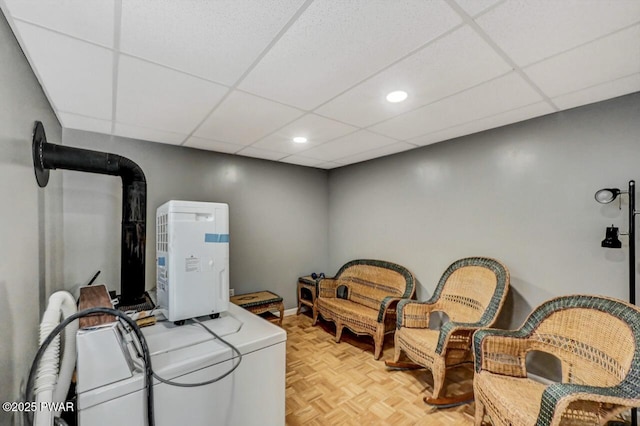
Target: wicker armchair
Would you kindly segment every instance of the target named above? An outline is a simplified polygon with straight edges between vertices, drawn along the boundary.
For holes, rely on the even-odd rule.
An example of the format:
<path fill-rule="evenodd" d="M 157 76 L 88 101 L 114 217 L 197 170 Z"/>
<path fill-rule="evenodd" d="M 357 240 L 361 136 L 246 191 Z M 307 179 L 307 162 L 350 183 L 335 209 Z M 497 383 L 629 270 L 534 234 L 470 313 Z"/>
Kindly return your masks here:
<path fill-rule="evenodd" d="M 501 263 L 493 259 L 478 257 L 472 257 L 459 260 L 450 265 L 442 276 L 431 298 L 425 302 L 403 300 L 397 306 L 397 329 L 395 335 L 395 354 L 393 362 L 387 362 L 388 367 L 425 367 L 432 371 L 434 386 L 432 396 L 425 398 L 425 402 L 437 406 L 453 405 L 471 400 L 473 394 L 467 394 L 457 398 L 440 398 L 444 382 L 446 369 L 467 362 L 472 362 L 472 333 L 479 328 L 492 326 L 505 300 L 509 287 L 510 277 L 508 269 Z M 449 320 L 437 330 L 429 329 L 430 314 L 438 311 L 446 313 Z M 398 362 L 403 351 L 415 365 Z"/>
<path fill-rule="evenodd" d="M 385 334 L 395 331 L 396 318 L 395 311 L 397 303 L 404 298 L 413 298 L 415 292 L 414 277 L 412 273 L 402 266 L 386 261 L 361 259 L 351 261 L 342 266 L 334 278 L 325 278 L 318 281 L 318 292 L 313 311 L 313 324 L 315 325 L 320 314 L 324 319 L 336 322 L 336 342 L 339 342 L 344 326 L 359 335 L 372 335 L 374 342 L 374 356 L 376 360 L 380 358 Z"/>
<path fill-rule="evenodd" d="M 474 336 L 475 366 L 474 388 L 476 396 L 476 425 L 480 425 L 486 413 L 494 425 L 602 425 L 620 412 L 640 405 L 640 309 L 623 301 L 595 296 L 566 296 L 547 301 L 533 311 L 521 328 L 515 331 L 493 330 L 479 330 Z M 558 358 L 562 367 L 562 382 L 545 385 L 527 378 L 525 356 L 530 350 L 543 351 Z"/>

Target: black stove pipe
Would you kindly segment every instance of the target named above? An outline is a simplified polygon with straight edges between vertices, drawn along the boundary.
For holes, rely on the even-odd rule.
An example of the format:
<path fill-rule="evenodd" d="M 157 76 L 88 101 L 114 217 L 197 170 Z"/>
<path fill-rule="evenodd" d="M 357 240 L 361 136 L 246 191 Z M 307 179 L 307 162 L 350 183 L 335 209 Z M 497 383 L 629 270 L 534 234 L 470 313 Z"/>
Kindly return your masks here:
<path fill-rule="evenodd" d="M 121 246 L 121 294 L 120 305 L 132 305 L 144 302 L 145 284 L 146 203 L 147 194 L 145 177 L 141 168 L 130 159 L 114 154 L 88 150 L 47 143 L 42 123 L 37 121 L 34 128 L 33 145 L 33 156 L 36 179 L 40 187 L 44 187 L 48 184 L 49 169 L 62 169 L 117 176 L 121 176 L 123 187 L 122 223 Z"/>

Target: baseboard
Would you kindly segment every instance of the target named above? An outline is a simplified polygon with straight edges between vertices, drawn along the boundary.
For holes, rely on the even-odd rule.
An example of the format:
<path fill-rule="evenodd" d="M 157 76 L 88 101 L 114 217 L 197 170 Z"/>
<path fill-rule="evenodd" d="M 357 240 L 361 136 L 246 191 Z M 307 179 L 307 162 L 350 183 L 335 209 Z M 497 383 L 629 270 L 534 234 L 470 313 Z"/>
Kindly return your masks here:
<path fill-rule="evenodd" d="M 298 314 L 297 313 L 297 308 L 292 308 L 284 310 L 284 317 L 294 315 Z M 280 313 L 276 311 L 270 312 L 277 317 L 281 316 L 280 315 Z"/>
<path fill-rule="evenodd" d="M 284 312 L 284 317 L 294 315 L 297 313 L 297 308 L 289 308 L 291 309 L 286 309 Z"/>

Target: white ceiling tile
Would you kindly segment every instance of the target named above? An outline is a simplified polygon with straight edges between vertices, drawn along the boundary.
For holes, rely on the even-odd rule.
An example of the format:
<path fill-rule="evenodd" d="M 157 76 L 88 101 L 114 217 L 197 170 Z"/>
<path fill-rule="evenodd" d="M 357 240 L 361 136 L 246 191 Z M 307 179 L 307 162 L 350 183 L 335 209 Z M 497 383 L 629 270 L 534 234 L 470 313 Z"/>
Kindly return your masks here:
<path fill-rule="evenodd" d="M 332 169 L 340 167 L 344 166 L 343 165 L 335 162 L 329 162 L 324 162 L 319 164 L 313 167 L 324 169 Z"/>
<path fill-rule="evenodd" d="M 60 32 L 109 47 L 113 47 L 114 31 L 114 0 L 94 0 L 90 1 L 82 0 L 49 1 L 35 0 L 5 0 L 6 5 L 14 19 L 24 20 Z"/>
<path fill-rule="evenodd" d="M 495 128 L 555 112 L 554 109 L 546 102 L 539 102 L 534 104 L 505 112 L 442 130 L 410 140 L 410 142 L 422 146 L 486 130 L 491 128 Z"/>
<path fill-rule="evenodd" d="M 311 4 L 308 8 L 238 87 L 254 93 L 306 109 L 312 109 L 417 48 L 460 23 L 461 19 L 445 2 L 427 2 L 420 0 L 404 0 L 400 8 L 396 3 L 382 0 L 354 0 L 346 2 L 327 0 L 318 0 Z"/>
<path fill-rule="evenodd" d="M 398 142 L 385 146 L 366 151 L 361 153 L 346 157 L 336 160 L 341 164 L 352 164 L 373 159 L 382 157 L 401 152 L 416 148 L 416 146 L 405 142 Z"/>
<path fill-rule="evenodd" d="M 359 130 L 355 127 L 351 126 L 329 119 L 313 114 L 308 114 L 255 143 L 251 146 L 291 154 L 306 150 L 310 147 L 347 134 Z M 293 142 L 292 139 L 297 136 L 302 136 L 307 138 L 309 142 L 301 144 Z"/>
<path fill-rule="evenodd" d="M 632 24 L 640 21 L 640 0 L 618 0 L 614 1 L 592 0 L 545 0 L 541 1 L 519 0 L 510 0 L 500 5 L 478 18 L 477 22 L 488 35 L 520 66 L 524 66 L 585 43 Z"/>
<path fill-rule="evenodd" d="M 205 139 L 197 137 L 191 137 L 185 142 L 184 146 L 200 149 L 218 152 L 229 153 L 233 154 L 242 149 L 245 145 L 239 145 L 233 144 L 212 140 Z"/>
<path fill-rule="evenodd" d="M 380 135 L 364 130 L 362 130 L 323 144 L 305 151 L 301 155 L 306 157 L 313 158 L 320 160 L 333 161 L 346 157 L 362 153 L 369 150 L 389 145 L 395 144 L 397 141 L 382 135 Z"/>
<path fill-rule="evenodd" d="M 434 42 L 422 50 L 352 89 L 318 109 L 318 113 L 360 126 L 365 127 L 410 110 L 414 109 L 508 72 L 512 68 L 470 27 L 466 26 Z M 385 98 L 388 93 L 395 90 L 403 90 L 409 93 L 408 99 L 400 103 L 388 103 Z"/>
<path fill-rule="evenodd" d="M 517 73 L 513 72 L 495 80 L 485 83 L 463 92 L 373 126 L 371 130 L 402 140 L 406 140 L 467 122 L 475 120 L 534 103 L 541 100 L 541 96 L 536 92 Z"/>
<path fill-rule="evenodd" d="M 560 109 L 567 109 L 604 100 L 634 92 L 640 92 L 640 73 L 639 73 L 595 86 L 551 99 Z"/>
<path fill-rule="evenodd" d="M 16 26 L 21 38 L 28 48 L 27 53 L 33 67 L 56 110 L 79 114 L 107 120 L 111 119 L 112 105 L 112 54 L 110 50 L 93 45 L 28 24 L 16 21 Z"/>
<path fill-rule="evenodd" d="M 536 64 L 524 69 L 525 73 L 534 81 L 547 96 L 554 97 L 613 80 L 629 75 L 640 72 L 640 24 L 619 32 Z M 593 59 L 597 57 L 597 66 L 593 66 Z"/>
<path fill-rule="evenodd" d="M 147 128 L 144 128 L 121 123 L 115 123 L 113 134 L 119 136 L 135 139 L 143 140 L 168 144 L 179 145 L 184 141 L 187 135 Z"/>
<path fill-rule="evenodd" d="M 63 128 L 83 130 L 88 131 L 106 134 L 111 134 L 111 121 L 107 120 L 102 120 L 84 116 L 65 112 L 58 112 L 57 115 Z"/>
<path fill-rule="evenodd" d="M 555 105 L 545 102 L 527 82 L 532 81 L 563 109 L 640 91 L 640 0 L 406 0 L 400 3 L 386 0 L 274 0 L 268 3 L 261 0 L 91 0 L 0 0 L 0 5 L 63 127 L 119 135 L 166 143 L 203 149 L 330 169 L 411 148 L 407 143 L 426 145 L 553 112 Z M 506 64 L 502 56 L 485 44 L 489 38 L 528 73 L 526 82 Z M 409 100 L 395 105 L 382 100 L 390 90 L 407 89 Z M 455 11 L 463 9 L 486 34 L 478 35 Z M 306 132 L 309 144 L 293 145 L 290 138 Z M 118 41 L 118 53 L 108 49 Z"/>
<path fill-rule="evenodd" d="M 304 0 L 277 0 L 266 2 L 262 0 L 220 0 L 212 1 L 190 0 L 137 0 L 122 2 L 122 34 L 120 43 L 122 51 L 179 69 L 190 73 L 228 85 L 234 84 L 301 6 Z"/>
<path fill-rule="evenodd" d="M 280 160 L 282 162 L 309 167 L 313 167 L 326 162 L 319 160 L 305 157 L 296 155 L 292 155 Z"/>
<path fill-rule="evenodd" d="M 121 123 L 134 124 L 144 127 L 184 134 L 190 133 L 219 101 L 227 91 L 226 87 L 212 83 L 172 70 L 124 55 L 120 55 L 117 98 L 116 120 Z"/>
<path fill-rule="evenodd" d="M 233 91 L 195 132 L 196 136 L 235 144 L 248 145 L 270 133 L 304 113 L 300 110 L 238 91 Z"/>
<path fill-rule="evenodd" d="M 277 161 L 287 155 L 277 152 L 266 150 L 250 147 L 246 147 L 236 153 L 238 155 L 263 159 Z"/>
<path fill-rule="evenodd" d="M 454 1 L 464 9 L 466 13 L 473 17 L 474 16 L 482 12 L 488 8 L 492 6 L 502 0 L 456 0 Z"/>

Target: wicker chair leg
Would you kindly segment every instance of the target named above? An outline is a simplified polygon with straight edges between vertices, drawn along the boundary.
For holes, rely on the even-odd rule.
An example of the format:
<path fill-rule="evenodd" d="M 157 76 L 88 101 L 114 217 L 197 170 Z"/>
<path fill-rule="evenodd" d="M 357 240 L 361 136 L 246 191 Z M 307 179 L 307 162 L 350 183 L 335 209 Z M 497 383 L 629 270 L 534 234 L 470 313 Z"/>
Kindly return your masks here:
<path fill-rule="evenodd" d="M 373 338 L 374 340 L 374 359 L 376 360 L 380 359 L 382 352 L 384 341 L 384 329 L 378 329 L 375 334 Z"/>
<path fill-rule="evenodd" d="M 394 336 L 394 353 L 393 362 L 396 363 L 399 361 L 401 354 L 402 350 L 400 345 L 398 336 L 398 332 L 396 332 Z"/>
<path fill-rule="evenodd" d="M 318 311 L 317 311 L 314 306 L 313 313 L 313 321 L 312 325 L 315 326 L 317 322 L 318 318 Z"/>
<path fill-rule="evenodd" d="M 335 342 L 338 343 L 340 342 L 342 333 L 344 327 L 342 323 L 336 322 L 336 331 Z"/>
<path fill-rule="evenodd" d="M 484 406 L 479 398 L 476 398 L 475 403 L 475 417 L 474 426 L 481 426 L 483 422 L 485 411 Z"/>
<path fill-rule="evenodd" d="M 440 408 L 448 408 L 470 403 L 474 400 L 474 392 L 469 392 L 464 394 L 452 396 L 441 396 L 443 392 L 446 372 L 447 368 L 444 362 L 440 362 L 442 359 L 436 359 L 431 368 L 434 385 L 432 396 L 424 398 L 425 403 Z"/>
<path fill-rule="evenodd" d="M 431 369 L 434 383 L 434 387 L 432 395 L 432 399 L 436 400 L 439 398 L 443 388 L 446 369 L 443 364 L 442 367 L 435 362 Z"/>

